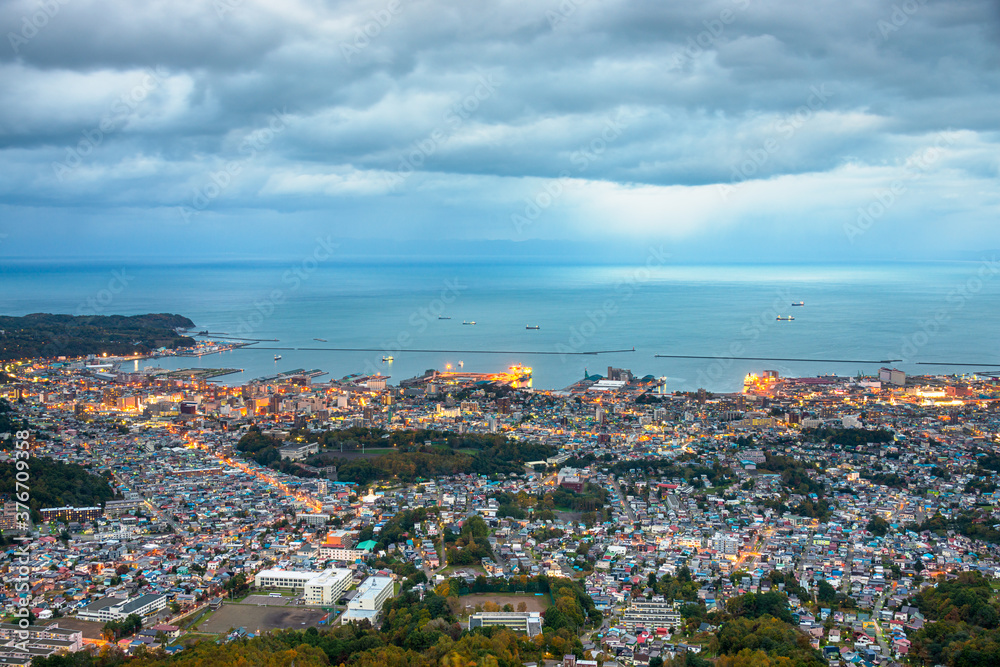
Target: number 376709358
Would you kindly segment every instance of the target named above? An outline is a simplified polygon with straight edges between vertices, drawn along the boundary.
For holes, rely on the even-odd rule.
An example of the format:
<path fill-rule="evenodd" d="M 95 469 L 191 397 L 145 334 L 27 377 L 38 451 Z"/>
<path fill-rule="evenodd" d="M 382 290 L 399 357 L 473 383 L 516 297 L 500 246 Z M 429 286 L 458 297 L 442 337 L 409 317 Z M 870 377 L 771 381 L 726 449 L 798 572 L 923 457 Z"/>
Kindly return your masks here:
<path fill-rule="evenodd" d="M 27 528 L 30 522 L 30 513 L 28 503 L 30 499 L 30 470 L 28 460 L 30 454 L 29 431 L 17 431 L 14 456 L 16 469 L 15 480 L 16 522 L 19 529 Z"/>

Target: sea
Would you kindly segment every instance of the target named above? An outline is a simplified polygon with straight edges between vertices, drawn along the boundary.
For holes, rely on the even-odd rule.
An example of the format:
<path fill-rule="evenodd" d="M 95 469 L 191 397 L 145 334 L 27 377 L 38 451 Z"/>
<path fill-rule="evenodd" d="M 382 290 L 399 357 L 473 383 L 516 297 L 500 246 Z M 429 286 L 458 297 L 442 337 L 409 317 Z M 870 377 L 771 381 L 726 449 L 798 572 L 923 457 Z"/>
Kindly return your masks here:
<path fill-rule="evenodd" d="M 531 367 L 533 388 L 562 389 L 589 374 L 607 375 L 608 367 L 630 369 L 634 375 L 665 378 L 667 391 L 739 391 L 747 374 L 773 370 L 784 376 L 876 374 L 882 365 L 912 373 L 970 374 L 1000 371 L 1000 264 L 996 260 L 867 264 L 678 265 L 654 254 L 636 265 L 541 265 L 474 262 L 324 261 L 313 256 L 294 261 L 102 262 L 0 261 L 0 313 L 11 316 L 34 313 L 105 314 L 177 313 L 188 317 L 202 330 L 226 336 L 267 340 L 239 350 L 196 358 L 163 358 L 134 363 L 135 368 L 224 367 L 242 369 L 217 381 L 232 385 L 298 368 L 326 372 L 318 381 L 358 374 L 387 374 L 392 385 L 430 369 L 496 373 L 516 364 Z M 363 352 L 309 348 L 366 348 Z"/>

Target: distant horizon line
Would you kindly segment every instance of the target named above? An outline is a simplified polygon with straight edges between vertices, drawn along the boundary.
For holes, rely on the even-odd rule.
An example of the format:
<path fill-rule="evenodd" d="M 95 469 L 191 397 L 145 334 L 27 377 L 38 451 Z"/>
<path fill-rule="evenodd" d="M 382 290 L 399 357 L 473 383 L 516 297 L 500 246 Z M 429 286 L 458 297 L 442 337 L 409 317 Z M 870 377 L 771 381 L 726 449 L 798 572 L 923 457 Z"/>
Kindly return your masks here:
<path fill-rule="evenodd" d="M 461 257 L 446 255 L 393 255 L 345 254 L 333 257 L 323 263 L 328 265 L 347 264 L 371 264 L 420 265 L 431 264 L 454 265 L 480 265 L 484 264 L 513 265 L 595 266 L 630 266 L 637 262 L 621 257 L 605 259 L 559 256 L 532 255 L 526 256 L 474 254 Z M 256 263 L 261 264 L 283 264 L 302 260 L 302 256 L 290 254 L 277 256 L 197 256 L 193 257 L 124 255 L 118 256 L 22 256 L 0 257 L 0 268 L 5 263 L 27 265 L 57 264 L 90 265 L 118 264 L 122 262 L 141 265 L 179 266 L 184 265 L 216 265 Z M 868 266 L 886 264 L 971 263 L 983 261 L 987 256 L 1000 254 L 1000 250 L 983 250 L 972 257 L 904 258 L 872 258 L 805 260 L 778 259 L 746 260 L 730 260 L 694 259 L 669 261 L 661 267 L 748 266 Z"/>

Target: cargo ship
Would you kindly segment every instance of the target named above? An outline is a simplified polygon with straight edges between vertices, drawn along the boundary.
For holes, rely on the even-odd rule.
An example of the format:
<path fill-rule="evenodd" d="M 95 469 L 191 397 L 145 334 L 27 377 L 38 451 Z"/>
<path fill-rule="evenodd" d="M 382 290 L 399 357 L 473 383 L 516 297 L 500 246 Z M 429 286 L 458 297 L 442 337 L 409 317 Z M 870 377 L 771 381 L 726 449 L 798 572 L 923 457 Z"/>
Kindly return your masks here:
<path fill-rule="evenodd" d="M 282 359 L 282 357 L 280 354 L 276 354 L 275 356 L 274 354 L 274 361 L 277 361 Z"/>
<path fill-rule="evenodd" d="M 800 302 L 794 302 L 790 305 L 793 306 L 804 306 L 804 302 L 802 301 L 798 301 Z"/>
<path fill-rule="evenodd" d="M 539 326 L 535 325 L 534 326 L 530 325 L 526 325 L 526 329 L 529 330 L 539 330 L 540 328 Z"/>
<path fill-rule="evenodd" d="M 778 321 L 793 321 L 795 317 L 791 316 L 779 316 L 775 319 Z"/>
<path fill-rule="evenodd" d="M 448 320 L 452 319 L 451 317 L 443 316 L 439 316 L 438 319 L 441 320 Z"/>
<path fill-rule="evenodd" d="M 474 325 L 477 323 L 474 321 L 463 321 L 463 325 Z"/>
<path fill-rule="evenodd" d="M 394 361 L 394 360 L 393 356 L 383 356 L 382 358 L 382 362 L 386 363 L 386 362 L 390 363 Z"/>
<path fill-rule="evenodd" d="M 313 340 L 321 342 L 328 342 L 327 339 L 319 338 L 314 338 Z"/>

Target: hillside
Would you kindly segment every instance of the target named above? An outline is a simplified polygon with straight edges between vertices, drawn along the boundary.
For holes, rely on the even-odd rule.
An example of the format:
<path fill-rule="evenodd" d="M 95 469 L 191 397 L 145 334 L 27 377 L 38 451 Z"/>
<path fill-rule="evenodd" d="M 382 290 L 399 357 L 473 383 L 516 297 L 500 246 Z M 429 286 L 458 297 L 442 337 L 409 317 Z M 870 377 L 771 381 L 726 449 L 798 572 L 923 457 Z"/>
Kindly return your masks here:
<path fill-rule="evenodd" d="M 122 355 L 149 352 L 161 347 L 176 348 L 195 344 L 192 338 L 178 334 L 176 330 L 194 328 L 194 323 L 189 319 L 177 314 L 151 314 L 131 316 L 112 315 L 106 316 L 81 316 L 37 313 L 20 317 L 0 316 L 0 360 L 5 361 L 38 357 L 77 356 L 96 354 Z"/>

